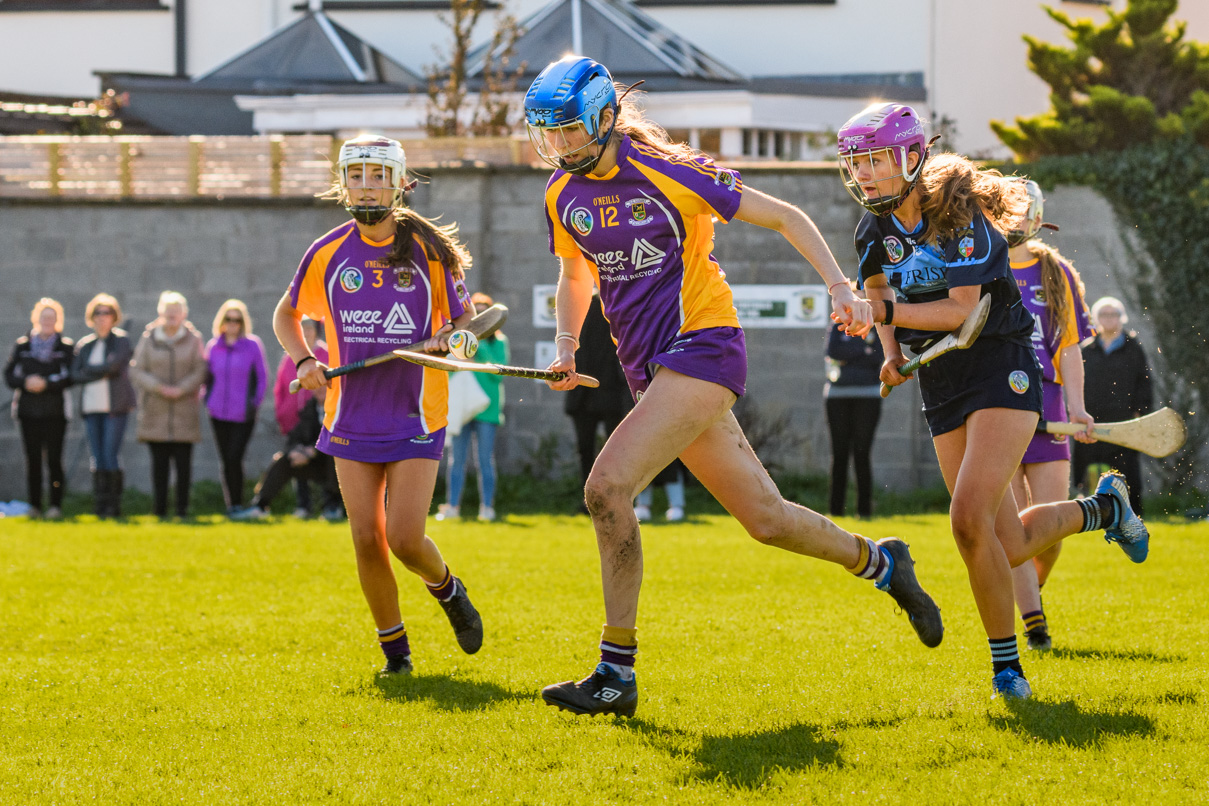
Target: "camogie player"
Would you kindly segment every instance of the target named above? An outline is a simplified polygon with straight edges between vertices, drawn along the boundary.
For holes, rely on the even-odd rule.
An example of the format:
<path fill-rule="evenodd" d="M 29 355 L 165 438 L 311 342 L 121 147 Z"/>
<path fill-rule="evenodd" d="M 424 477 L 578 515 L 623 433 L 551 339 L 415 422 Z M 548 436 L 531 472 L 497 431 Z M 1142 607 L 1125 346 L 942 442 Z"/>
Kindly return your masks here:
<path fill-rule="evenodd" d="M 1006 235 L 1011 269 L 1024 305 L 1035 321 L 1031 342 L 1042 371 L 1042 421 L 1068 421 L 1083 424 L 1090 428 L 1095 422 L 1084 408 L 1083 361 L 1080 343 L 1094 334 L 1085 301 L 1083 282 L 1070 262 L 1035 237 L 1043 225 L 1044 197 L 1040 187 L 1032 179 L 1021 182 L 1030 197 L 1027 216 Z M 1035 433 L 1012 480 L 1012 489 L 1018 508 L 1069 499 L 1071 447 L 1065 436 Z M 1053 568 L 1062 546 L 1060 541 L 1034 558 L 1012 569 L 1015 597 L 1024 625 L 1028 648 L 1044 652 L 1052 646 L 1039 591 Z M 1074 436 L 1081 442 L 1095 442 L 1086 432 Z"/>
<path fill-rule="evenodd" d="M 636 406 L 608 439 L 585 484 L 585 501 L 595 528 L 600 553 L 606 620 L 600 645 L 600 663 L 588 678 L 548 686 L 541 694 L 548 704 L 580 714 L 634 714 L 638 699 L 635 675 L 637 610 L 643 567 L 639 527 L 631 501 L 662 469 L 678 456 L 756 541 L 839 564 L 888 592 L 908 615 L 922 642 L 934 648 L 943 638 L 939 609 L 916 581 L 907 545 L 895 537 L 876 541 L 849 533 L 819 514 L 783 499 L 747 442 L 730 409 L 745 389 L 747 363 L 744 338 L 723 273 L 712 257 L 713 219 L 738 219 L 779 231 L 817 270 L 831 290 L 834 314 L 855 331 L 869 331 L 869 303 L 856 297 L 812 221 L 797 208 L 745 186 L 737 172 L 716 166 L 709 158 L 682 144 L 670 143 L 664 130 L 644 119 L 630 100 L 620 99 L 607 68 L 587 58 L 568 56 L 544 69 L 528 90 L 524 105 L 530 136 L 539 156 L 556 168 L 544 197 L 552 248 L 562 264 L 557 293 L 557 356 L 549 369 L 570 374 L 551 388 L 567 391 L 576 385 L 575 351 L 595 283 Z"/>
<path fill-rule="evenodd" d="M 900 343 L 919 353 L 961 325 L 983 295 L 991 295 L 990 313 L 980 336 L 969 349 L 947 353 L 918 370 L 924 410 L 945 482 L 952 496 L 951 525 L 990 644 L 993 665 L 992 686 L 995 697 L 1028 698 L 1032 692 L 1021 668 L 1015 634 L 1011 570 L 1074 533 L 1104 530 L 1107 540 L 1117 542 L 1134 563 L 1145 560 L 1150 535 L 1130 507 L 1125 479 L 1114 472 L 1102 476 L 1093 497 L 1039 505 L 1018 512 L 1010 484 L 1036 428 L 1042 405 L 1042 374 L 1031 345 L 1033 321 L 1012 278 L 1004 233 L 1025 214 L 1029 198 L 1021 184 L 994 171 L 980 171 L 965 157 L 949 154 L 930 156 L 922 122 L 911 107 L 886 103 L 872 105 L 849 120 L 838 134 L 839 155 L 846 188 L 868 212 L 860 221 L 855 236 L 860 278 L 872 305 L 886 357 L 880 377 L 892 387 L 907 380 L 897 369 L 906 362 Z"/>
<path fill-rule="evenodd" d="M 446 352 L 448 332 L 467 323 L 475 315 L 462 278 L 471 261 L 453 226 L 440 227 L 401 204 L 405 185 L 405 155 L 398 141 L 366 134 L 342 144 L 330 197 L 336 198 L 354 218 L 313 242 L 275 311 L 274 331 L 296 366 L 301 387 L 312 390 L 329 385 L 317 448 L 333 457 L 350 524 L 360 580 L 386 661 L 383 674 L 408 674 L 413 669 L 408 638 L 401 616 L 391 554 L 421 578 L 445 611 L 462 650 L 471 654 L 481 648 L 482 622 L 459 578 L 452 574 L 425 528 L 445 437 L 448 397 L 447 374 L 401 361 L 390 361 L 328 381 L 323 373 L 327 366 L 308 349 L 300 323 L 303 315 L 325 322 L 331 364 L 340 366 L 415 342 L 426 350 Z"/>

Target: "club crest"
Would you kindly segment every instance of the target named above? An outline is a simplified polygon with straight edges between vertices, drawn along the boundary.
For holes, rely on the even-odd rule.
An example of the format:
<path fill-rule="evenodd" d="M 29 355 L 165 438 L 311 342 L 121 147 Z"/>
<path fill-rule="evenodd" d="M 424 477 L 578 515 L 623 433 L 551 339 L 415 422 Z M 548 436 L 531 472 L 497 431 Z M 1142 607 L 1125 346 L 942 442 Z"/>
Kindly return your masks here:
<path fill-rule="evenodd" d="M 903 258 L 904 252 L 904 247 L 897 237 L 893 236 L 886 236 L 883 241 L 884 250 L 891 263 L 897 263 Z"/>
<path fill-rule="evenodd" d="M 629 209 L 630 213 L 629 223 L 633 226 L 642 226 L 650 223 L 654 220 L 649 213 L 647 207 L 645 200 L 637 199 L 632 199 L 625 202 L 625 206 Z"/>
<path fill-rule="evenodd" d="M 1021 370 L 1017 370 L 1010 373 L 1008 380 L 1009 384 L 1013 391 L 1019 394 L 1024 394 L 1029 389 L 1030 383 L 1027 373 Z"/>
<path fill-rule="evenodd" d="M 579 207 L 571 211 L 569 217 L 572 225 L 576 231 L 585 236 L 589 234 L 592 230 L 594 225 L 594 219 L 591 210 L 583 207 Z"/>
<path fill-rule="evenodd" d="M 339 280 L 342 288 L 348 293 L 354 293 L 362 287 L 364 280 L 362 272 L 358 269 L 354 267 L 348 267 L 340 270 Z"/>
<path fill-rule="evenodd" d="M 413 267 L 409 266 L 400 266 L 394 268 L 395 282 L 395 288 L 400 291 L 411 291 L 413 287 L 414 276 Z"/>
<path fill-rule="evenodd" d="M 964 258 L 969 258 L 972 254 L 974 250 L 974 241 L 972 237 L 966 236 L 959 241 L 958 250 L 959 254 Z"/>
<path fill-rule="evenodd" d="M 719 168 L 716 172 L 714 178 L 715 184 L 719 184 L 733 190 L 735 186 L 735 176 L 727 170 Z"/>

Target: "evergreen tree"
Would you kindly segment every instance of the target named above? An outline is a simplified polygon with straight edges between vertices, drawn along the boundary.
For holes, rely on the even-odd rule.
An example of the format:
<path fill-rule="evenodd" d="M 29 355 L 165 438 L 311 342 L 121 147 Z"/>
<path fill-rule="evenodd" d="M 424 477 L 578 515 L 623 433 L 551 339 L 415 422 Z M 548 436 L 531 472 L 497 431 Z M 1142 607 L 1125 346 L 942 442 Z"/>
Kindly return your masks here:
<path fill-rule="evenodd" d="M 1014 126 L 993 120 L 992 127 L 1001 140 L 1022 159 L 1116 150 L 1161 139 L 1178 139 L 1189 135 L 1203 145 L 1209 145 L 1209 45 L 1185 41 L 1186 22 L 1169 22 L 1179 0 L 1130 0 L 1122 12 L 1107 11 L 1108 19 L 1100 25 L 1089 19 L 1074 20 L 1062 12 L 1046 6 L 1046 12 L 1065 28 L 1072 47 L 1056 46 L 1026 35 L 1030 69 L 1050 85 L 1052 110 L 1032 118 L 1017 118 Z"/>

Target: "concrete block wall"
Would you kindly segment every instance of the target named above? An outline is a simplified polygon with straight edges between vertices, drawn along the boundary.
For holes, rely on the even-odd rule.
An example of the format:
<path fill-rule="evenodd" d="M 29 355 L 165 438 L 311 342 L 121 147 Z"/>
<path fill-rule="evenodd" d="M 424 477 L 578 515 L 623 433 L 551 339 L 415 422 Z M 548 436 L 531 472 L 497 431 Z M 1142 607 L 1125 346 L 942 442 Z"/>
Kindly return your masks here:
<path fill-rule="evenodd" d="M 6 200 L 0 203 L 0 338 L 6 351 L 28 325 L 28 313 L 39 296 L 55 296 L 67 308 L 67 336 L 82 337 L 84 304 L 98 291 L 113 293 L 121 300 L 132 338 L 153 318 L 159 292 L 173 288 L 188 297 L 192 322 L 207 336 L 218 304 L 232 296 L 247 302 L 274 369 L 281 353 L 271 330 L 271 313 L 310 242 L 346 218 L 332 203 L 310 201 L 170 203 L 165 204 Z M 425 214 L 459 224 L 476 260 L 469 284 L 508 305 L 513 313 L 505 330 L 511 340 L 514 364 L 531 364 L 536 343 L 553 335 L 532 326 L 532 285 L 556 282 L 558 262 L 549 254 L 541 201 L 548 173 L 522 168 L 458 168 L 434 170 L 412 195 L 411 204 Z M 824 330 L 803 330 L 749 330 L 749 397 L 767 414 L 785 413 L 804 441 L 800 450 L 776 458 L 781 465 L 797 470 L 825 471 L 830 458 L 822 403 Z M 1112 267 L 1123 265 L 1119 232 L 1106 203 L 1089 190 L 1066 188 L 1052 192 L 1046 211 L 1063 229 L 1050 240 L 1078 263 L 1092 298 L 1120 291 Z M 847 274 L 855 276 L 852 234 L 860 213 L 831 170 L 761 167 L 744 170 L 746 184 L 799 205 L 813 217 Z M 939 477 L 915 384 L 897 391 L 885 403 L 874 451 L 876 483 L 899 489 L 937 482 Z M 568 473 L 574 465 L 572 432 L 559 395 L 541 384 L 517 379 L 507 381 L 506 425 L 496 453 L 504 472 L 520 470 L 549 434 L 558 438 Z M 813 283 L 818 277 L 792 248 L 774 232 L 739 222 L 718 226 L 715 253 L 732 283 Z M 0 420 L 0 499 L 26 496 L 18 430 L 8 417 Z M 254 479 L 280 444 L 270 401 L 266 399 L 246 461 L 246 473 Z M 89 462 L 79 422 L 70 427 L 65 455 L 73 488 L 85 489 Z M 122 454 L 130 484 L 149 488 L 149 452 L 135 440 L 132 422 Z M 206 426 L 206 438 L 195 453 L 195 479 L 218 479 L 218 460 Z M 1134 312 L 1131 326 L 1147 332 L 1145 312 Z"/>

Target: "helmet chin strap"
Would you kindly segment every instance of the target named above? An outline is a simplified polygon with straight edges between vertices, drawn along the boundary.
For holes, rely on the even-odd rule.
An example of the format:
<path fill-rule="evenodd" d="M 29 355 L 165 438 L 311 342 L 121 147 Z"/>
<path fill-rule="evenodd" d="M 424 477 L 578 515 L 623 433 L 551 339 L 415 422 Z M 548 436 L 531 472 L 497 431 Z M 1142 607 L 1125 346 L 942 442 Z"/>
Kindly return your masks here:
<path fill-rule="evenodd" d="M 592 172 L 602 158 L 616 127 L 618 108 L 613 108 L 613 117 L 608 132 L 602 137 L 596 138 L 596 144 L 600 146 L 600 152 L 595 155 L 589 155 L 576 162 L 569 162 L 560 157 L 558 161 L 560 169 L 577 176 L 583 176 Z M 632 89 L 636 84 L 626 90 Z"/>
<path fill-rule="evenodd" d="M 357 221 L 368 226 L 375 225 L 385 220 L 391 213 L 394 208 L 376 205 L 371 206 L 367 205 L 360 206 L 350 205 L 345 208 L 348 213 Z"/>

